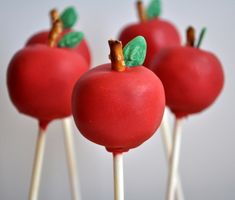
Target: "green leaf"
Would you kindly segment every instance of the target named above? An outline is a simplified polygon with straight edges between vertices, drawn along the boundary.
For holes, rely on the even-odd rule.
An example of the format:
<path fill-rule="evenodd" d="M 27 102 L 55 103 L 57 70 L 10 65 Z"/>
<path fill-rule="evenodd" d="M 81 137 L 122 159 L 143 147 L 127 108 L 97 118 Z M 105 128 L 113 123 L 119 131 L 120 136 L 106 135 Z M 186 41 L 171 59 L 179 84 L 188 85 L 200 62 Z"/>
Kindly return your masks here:
<path fill-rule="evenodd" d="M 60 18 L 63 23 L 63 25 L 65 29 L 72 28 L 75 24 L 78 18 L 78 15 L 75 8 L 73 7 L 69 7 L 65 9 L 62 13 L 60 17 Z"/>
<path fill-rule="evenodd" d="M 161 12 L 161 0 L 152 0 L 149 5 L 147 9 L 147 15 L 148 19 L 150 19 L 160 16 Z"/>
<path fill-rule="evenodd" d="M 123 50 L 124 58 L 126 66 L 129 67 L 138 66 L 143 64 L 145 59 L 146 55 L 147 46 L 145 38 L 141 36 L 137 36 L 126 45 Z"/>
<path fill-rule="evenodd" d="M 77 46 L 81 41 L 84 37 L 84 34 L 81 32 L 71 32 L 63 36 L 63 38 L 59 41 L 58 46 L 58 47 L 62 47 L 73 48 Z"/>
<path fill-rule="evenodd" d="M 204 27 L 201 31 L 200 33 L 198 42 L 196 46 L 198 48 L 200 48 L 201 44 L 206 32 L 206 28 Z"/>

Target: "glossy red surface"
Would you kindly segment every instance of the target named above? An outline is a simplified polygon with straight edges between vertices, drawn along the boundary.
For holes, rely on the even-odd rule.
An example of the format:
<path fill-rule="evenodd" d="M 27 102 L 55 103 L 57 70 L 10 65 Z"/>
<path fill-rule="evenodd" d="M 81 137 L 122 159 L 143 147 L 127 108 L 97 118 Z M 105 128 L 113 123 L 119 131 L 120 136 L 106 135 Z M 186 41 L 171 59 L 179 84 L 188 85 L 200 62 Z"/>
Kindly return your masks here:
<path fill-rule="evenodd" d="M 221 63 L 215 55 L 209 52 L 200 49 L 189 47 L 177 47 L 162 50 L 159 54 L 151 70 L 154 71 L 161 80 L 164 86 L 166 95 L 166 103 L 172 111 L 174 113 L 179 117 L 183 117 L 191 114 L 200 112 L 205 109 L 213 103 L 220 93 L 223 87 L 224 81 L 224 77 Z"/>
<path fill-rule="evenodd" d="M 17 52 L 12 59 L 9 65 L 7 75 L 7 82 L 9 94 L 12 101 L 18 110 L 20 112 L 24 114 L 29 115 L 38 119 L 41 125 L 45 127 L 52 119 L 63 118 L 71 115 L 71 100 L 72 90 L 75 83 L 84 72 L 88 70 L 88 66 L 83 57 L 74 52 L 67 51 L 67 49 L 53 48 L 43 45 L 32 45 L 34 46 L 29 46 Z"/>
<path fill-rule="evenodd" d="M 164 90 L 161 82 L 155 74 L 143 66 L 128 68 L 123 72 L 118 72 L 111 69 L 111 64 L 104 64 L 93 69 L 83 75 L 74 88 L 72 100 L 72 109 L 74 118 L 77 126 L 81 133 L 88 139 L 93 142 L 105 146 L 109 152 L 123 152 L 138 146 L 151 137 L 159 126 L 162 119 L 165 103 L 165 99 Z"/>
<path fill-rule="evenodd" d="M 90 67 L 91 63 L 91 56 L 89 48 L 87 43 L 85 39 L 84 39 L 80 42 L 81 43 L 74 48 L 72 49 L 67 48 L 70 50 L 74 50 L 84 57 Z M 32 36 L 29 39 L 26 44 L 26 46 L 36 44 L 48 44 L 48 36 L 49 32 L 47 31 L 43 31 L 38 33 L 37 33 Z M 73 30 L 68 29 L 70 30 L 65 30 L 58 39 L 58 42 L 63 36 L 64 35 L 68 33 Z"/>
<path fill-rule="evenodd" d="M 144 65 L 145 66 L 149 68 L 154 58 L 158 53 L 161 48 L 175 46 L 179 46 L 180 44 L 180 37 L 178 32 L 174 26 L 170 23 L 167 21 L 161 19 L 155 18 L 156 19 L 149 20 L 145 22 L 141 22 L 129 25 L 122 30 L 119 37 L 119 40 L 123 42 L 123 45 L 127 44 L 127 43 L 135 37 L 139 35 L 145 37 L 147 44 L 147 53 Z"/>

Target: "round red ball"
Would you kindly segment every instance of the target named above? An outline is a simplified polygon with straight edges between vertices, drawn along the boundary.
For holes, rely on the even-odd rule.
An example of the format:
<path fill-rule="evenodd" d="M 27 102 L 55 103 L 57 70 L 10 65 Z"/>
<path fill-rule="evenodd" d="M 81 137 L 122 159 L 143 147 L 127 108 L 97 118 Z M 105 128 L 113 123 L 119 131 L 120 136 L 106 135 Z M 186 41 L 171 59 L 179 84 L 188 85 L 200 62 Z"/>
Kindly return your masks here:
<path fill-rule="evenodd" d="M 147 45 L 147 53 L 145 61 L 143 65 L 149 68 L 149 67 L 154 59 L 158 53 L 160 49 L 168 47 L 180 46 L 180 37 L 178 32 L 174 25 L 167 21 L 162 19 L 156 18 L 153 19 L 149 20 L 129 25 L 122 30 L 119 37 L 119 40 L 122 41 L 123 45 L 125 45 L 131 40 L 137 36 L 141 35 L 142 36 L 146 39 Z"/>
<path fill-rule="evenodd" d="M 151 137 L 159 126 L 163 115 L 165 104 L 165 99 L 164 90 L 161 82 L 155 74 L 143 66 L 128 68 L 123 72 L 118 72 L 111 69 L 111 64 L 105 64 L 95 68 L 84 74 L 75 86 L 72 99 L 72 110 L 75 122 L 82 135 L 91 141 L 98 144 L 105 146 L 108 151 L 113 152 L 124 152 L 130 149 L 138 146 Z"/>
<path fill-rule="evenodd" d="M 177 117 L 183 117 L 191 114 L 200 112 L 205 109 L 212 104 L 220 93 L 223 87 L 224 81 L 224 77 L 221 63 L 215 55 L 211 53 L 197 48 L 189 47 L 176 47 L 162 50 L 156 59 L 154 64 L 151 68 L 161 80 L 164 86 L 165 91 L 166 95 L 166 103 L 172 111 Z"/>
<path fill-rule="evenodd" d="M 84 57 L 87 62 L 89 67 L 90 67 L 91 63 L 91 54 L 86 40 L 84 39 L 82 39 L 80 43 L 74 48 L 66 48 L 69 50 L 75 51 L 79 54 Z M 28 41 L 26 42 L 26 46 L 37 44 L 43 44 L 47 45 L 49 41 L 49 31 L 43 31 L 38 33 L 37 33 L 30 37 Z M 58 36 L 57 42 L 66 34 L 72 31 L 71 29 L 65 29 L 61 34 L 59 38 Z"/>
<path fill-rule="evenodd" d="M 84 72 L 88 70 L 88 66 L 83 57 L 74 52 L 67 51 L 67 49 L 56 48 L 52 48 L 45 45 L 32 45 L 34 46 L 29 46 L 17 52 L 12 59 L 9 65 L 7 73 L 7 84 L 10 97 L 13 103 L 21 113 L 37 118 L 40 122 L 43 129 L 50 121 L 54 119 L 67 117 L 67 116 L 71 115 L 71 102 L 72 90 L 77 80 Z"/>

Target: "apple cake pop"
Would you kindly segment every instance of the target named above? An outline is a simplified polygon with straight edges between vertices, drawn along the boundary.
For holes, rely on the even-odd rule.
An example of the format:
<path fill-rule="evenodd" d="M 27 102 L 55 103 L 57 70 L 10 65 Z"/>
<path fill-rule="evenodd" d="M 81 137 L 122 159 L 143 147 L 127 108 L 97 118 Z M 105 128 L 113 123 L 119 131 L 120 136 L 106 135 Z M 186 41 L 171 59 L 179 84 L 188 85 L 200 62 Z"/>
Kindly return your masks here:
<path fill-rule="evenodd" d="M 173 46 L 180 46 L 180 37 L 178 32 L 174 25 L 168 21 L 164 20 L 165 19 L 160 18 L 161 10 L 161 0 L 152 0 L 147 9 L 145 9 L 143 2 L 139 0 L 136 4 L 139 17 L 139 22 L 128 25 L 121 31 L 119 38 L 123 43 L 125 45 L 129 41 L 135 37 L 139 35 L 145 37 L 148 46 L 146 58 L 143 66 L 149 67 L 151 63 L 154 58 L 158 53 L 161 48 Z"/>
<path fill-rule="evenodd" d="M 33 172 L 29 197 L 30 200 L 35 200 L 38 198 L 38 194 L 40 182 L 40 178 L 44 152 L 45 140 L 45 133 L 47 126 L 52 120 L 65 118 L 71 115 L 71 100 L 72 90 L 76 81 L 89 67 L 85 59 L 80 55 L 73 51 L 60 47 L 60 45 L 64 46 L 65 41 L 71 45 L 74 43 L 79 43 L 82 38 L 80 32 L 73 33 L 69 33 L 62 38 L 57 45 L 57 39 L 62 30 L 62 26 L 60 20 L 56 20 L 54 23 L 49 35 L 49 44 L 38 44 L 27 46 L 17 52 L 12 58 L 8 67 L 7 76 L 7 83 L 9 95 L 12 102 L 20 113 L 36 118 L 39 122 L 39 130 L 36 148 Z"/>
<path fill-rule="evenodd" d="M 78 19 L 78 14 L 75 8 L 71 6 L 67 7 L 60 15 L 57 9 L 52 9 L 50 13 L 51 23 L 53 24 L 54 21 L 60 19 L 62 23 L 63 32 L 61 33 L 56 42 L 57 42 L 66 34 L 73 31 L 73 29 L 72 29 L 76 23 Z M 91 54 L 86 40 L 83 36 L 83 39 L 77 44 L 72 48 L 72 50 L 83 56 L 87 62 L 90 67 L 91 63 Z M 29 38 L 26 44 L 26 46 L 34 44 L 48 44 L 48 40 L 49 30 L 45 30 L 37 33 L 36 33 Z"/>
<path fill-rule="evenodd" d="M 138 36 L 131 41 L 122 49 L 122 43 L 117 40 L 109 40 L 111 63 L 101 65 L 85 73 L 75 85 L 72 98 L 72 111 L 75 122 L 82 135 L 92 142 L 104 146 L 108 151 L 113 153 L 114 163 L 115 200 L 124 200 L 122 157 L 123 153 L 128 151 L 129 149 L 136 148 L 152 136 L 161 123 L 165 105 L 165 101 L 164 90 L 161 82 L 155 74 L 148 69 L 142 66 L 146 52 L 146 44 L 145 40 L 142 36 Z"/>
<path fill-rule="evenodd" d="M 201 31 L 197 45 L 195 45 L 195 31 L 193 27 L 189 27 L 187 30 L 187 41 L 186 46 L 175 47 L 163 49 L 160 51 L 154 63 L 150 68 L 161 80 L 164 86 L 166 97 L 166 105 L 168 106 L 175 116 L 175 124 L 173 138 L 173 147 L 170 162 L 170 166 L 168 178 L 167 200 L 173 200 L 176 183 L 176 176 L 178 171 L 179 157 L 183 119 L 188 116 L 203 111 L 213 104 L 221 92 L 224 82 L 224 76 L 222 66 L 218 58 L 213 53 L 201 49 L 200 47 L 206 28 Z"/>

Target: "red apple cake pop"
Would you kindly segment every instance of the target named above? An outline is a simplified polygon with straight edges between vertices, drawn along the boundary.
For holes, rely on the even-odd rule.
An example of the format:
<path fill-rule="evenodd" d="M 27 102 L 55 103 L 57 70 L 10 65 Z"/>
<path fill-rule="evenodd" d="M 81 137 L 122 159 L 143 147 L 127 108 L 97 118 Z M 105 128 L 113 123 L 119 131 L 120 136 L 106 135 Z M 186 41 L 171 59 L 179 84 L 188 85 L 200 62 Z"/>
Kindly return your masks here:
<path fill-rule="evenodd" d="M 179 34 L 177 30 L 173 24 L 159 17 L 161 13 L 161 4 L 160 0 L 152 0 L 146 11 L 143 4 L 141 0 L 137 2 L 137 7 L 139 18 L 139 22 L 128 25 L 121 31 L 119 38 L 123 43 L 125 45 L 129 41 L 135 37 L 139 35 L 143 36 L 146 40 L 148 46 L 147 51 L 146 59 L 143 65 L 149 68 L 151 63 L 154 58 L 158 53 L 161 48 L 173 46 L 180 46 L 180 38 Z"/>
<path fill-rule="evenodd" d="M 175 124 L 173 136 L 173 146 L 170 161 L 170 165 L 168 177 L 167 200 L 172 200 L 174 199 L 179 161 L 181 136 L 182 132 L 182 120 L 189 115 L 201 112 L 213 104 L 221 92 L 224 82 L 224 76 L 222 66 L 218 58 L 211 52 L 200 49 L 200 45 L 206 29 L 202 29 L 198 43 L 195 47 L 195 32 L 193 27 L 189 27 L 187 31 L 187 45 L 178 47 L 167 48 L 160 51 L 154 63 L 150 68 L 161 80 L 164 86 L 166 97 L 166 104 L 175 115 Z"/>
<path fill-rule="evenodd" d="M 62 25 L 60 20 L 56 20 L 53 25 L 53 27 L 49 34 L 49 44 L 36 44 L 25 47 L 17 52 L 13 57 L 9 65 L 7 73 L 7 84 L 10 97 L 13 103 L 19 112 L 35 118 L 39 121 L 39 125 L 40 127 L 36 146 L 36 150 L 29 199 L 33 200 L 38 198 L 38 194 L 40 183 L 40 178 L 44 152 L 45 144 L 45 130 L 49 122 L 55 119 L 61 119 L 71 115 L 71 100 L 72 90 L 76 81 L 89 67 L 85 59 L 80 55 L 74 51 L 69 51 L 68 48 L 62 48 L 65 47 L 70 47 L 74 46 L 80 42 L 83 35 L 79 32 L 71 32 L 67 34 L 57 43 L 57 39 L 60 35 L 62 31 Z"/>
<path fill-rule="evenodd" d="M 130 42 L 122 50 L 122 42 L 115 40 L 109 40 L 111 63 L 104 64 L 97 67 L 84 74 L 74 87 L 72 102 L 72 109 L 75 122 L 82 135 L 91 141 L 97 144 L 102 145 L 109 151 L 113 153 L 114 159 L 114 170 L 115 200 L 124 200 L 124 194 L 122 160 L 122 153 L 127 151 L 140 145 L 152 136 L 161 123 L 162 118 L 165 105 L 165 101 L 164 90 L 161 82 L 153 72 L 142 66 L 146 52 L 146 42 L 142 36 L 138 36 Z"/>
<path fill-rule="evenodd" d="M 59 13 L 56 9 L 51 10 L 50 14 L 51 20 L 52 25 L 54 21 L 60 19 L 62 23 L 63 32 L 60 35 L 57 39 L 57 42 L 66 34 L 73 31 L 72 29 L 76 22 L 77 22 L 78 16 L 78 15 L 75 8 L 73 7 L 68 7 L 63 11 L 61 15 Z M 91 54 L 89 48 L 89 47 L 85 38 L 83 38 L 80 42 L 80 43 L 75 45 L 72 49 L 74 51 L 83 56 L 87 62 L 90 68 L 91 62 Z M 26 44 L 26 46 L 34 44 L 48 44 L 48 38 L 49 32 L 47 29 L 46 31 L 42 31 L 35 34 L 29 38 Z"/>

